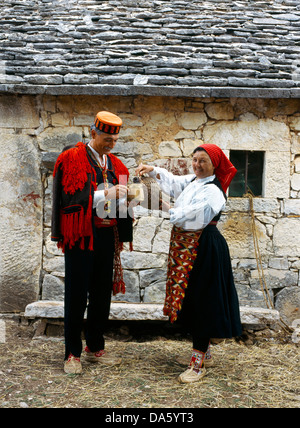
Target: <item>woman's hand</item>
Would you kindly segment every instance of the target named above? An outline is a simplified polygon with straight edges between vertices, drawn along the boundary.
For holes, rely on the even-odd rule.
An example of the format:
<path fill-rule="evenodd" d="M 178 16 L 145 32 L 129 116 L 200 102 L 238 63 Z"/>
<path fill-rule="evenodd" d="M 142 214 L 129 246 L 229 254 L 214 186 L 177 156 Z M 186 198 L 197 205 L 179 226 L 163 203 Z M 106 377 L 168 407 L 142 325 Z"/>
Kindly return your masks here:
<path fill-rule="evenodd" d="M 152 166 L 141 164 L 140 164 L 136 170 L 136 175 L 143 175 L 152 171 L 153 171 L 154 167 Z"/>
<path fill-rule="evenodd" d="M 126 195 L 128 190 L 127 186 L 118 184 L 118 185 L 110 187 L 110 188 L 105 190 L 104 192 L 106 200 L 107 199 L 120 199 Z"/>
<path fill-rule="evenodd" d="M 168 212 L 171 208 L 170 202 L 169 204 L 167 201 L 162 200 L 161 203 L 161 208 L 163 212 Z"/>

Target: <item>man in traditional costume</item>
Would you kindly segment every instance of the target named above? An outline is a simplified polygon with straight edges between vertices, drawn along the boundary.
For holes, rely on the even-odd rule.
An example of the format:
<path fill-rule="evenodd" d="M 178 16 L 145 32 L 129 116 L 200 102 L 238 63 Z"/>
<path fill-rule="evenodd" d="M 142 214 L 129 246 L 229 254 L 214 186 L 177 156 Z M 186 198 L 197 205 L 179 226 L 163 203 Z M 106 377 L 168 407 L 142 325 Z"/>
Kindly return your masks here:
<path fill-rule="evenodd" d="M 174 207 L 169 209 L 170 221 L 173 225 L 171 236 L 167 275 L 166 296 L 164 307 L 164 314 L 169 316 L 171 322 L 181 322 L 191 333 L 193 341 L 193 350 L 188 369 L 178 377 L 180 382 L 187 383 L 199 381 L 206 373 L 205 367 L 213 365 L 209 347 L 211 338 L 231 338 L 242 334 L 238 299 L 234 283 L 229 250 L 226 242 L 216 226 L 226 202 L 226 192 L 231 181 L 236 173 L 236 169 L 219 147 L 213 144 L 204 144 L 195 149 L 192 160 L 194 174 L 182 176 L 175 176 L 163 168 L 144 165 L 140 165 L 136 172 L 141 175 L 146 173 L 155 178 L 163 191 L 176 199 Z"/>
<path fill-rule="evenodd" d="M 109 315 L 111 300 L 111 294 L 124 293 L 125 289 L 120 258 L 120 250 L 123 242 L 132 242 L 132 215 L 127 212 L 127 206 L 118 206 L 120 201 L 127 193 L 128 169 L 117 157 L 110 153 L 117 141 L 123 120 L 112 113 L 104 111 L 97 114 L 91 129 L 92 140 L 87 144 L 80 142 L 60 154 L 54 167 L 52 225 L 52 238 L 64 252 L 65 260 L 65 356 L 64 369 L 66 373 L 81 373 L 82 369 L 80 358 L 82 351 L 81 333 L 84 325 L 84 316 L 88 299 L 87 318 L 85 325 L 86 354 L 87 360 L 111 365 L 120 363 L 121 359 L 113 355 L 108 355 L 105 350 L 104 331 Z M 122 207 L 124 214 L 120 213 Z"/>

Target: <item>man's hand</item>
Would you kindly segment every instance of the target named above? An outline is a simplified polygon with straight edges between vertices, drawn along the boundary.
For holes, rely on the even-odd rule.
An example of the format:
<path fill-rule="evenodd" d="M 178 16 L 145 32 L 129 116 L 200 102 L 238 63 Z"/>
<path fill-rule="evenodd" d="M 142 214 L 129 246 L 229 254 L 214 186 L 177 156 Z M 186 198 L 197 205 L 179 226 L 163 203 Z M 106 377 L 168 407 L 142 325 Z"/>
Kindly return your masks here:
<path fill-rule="evenodd" d="M 107 199 L 119 199 L 123 197 L 127 194 L 128 189 L 127 186 L 118 184 L 118 185 L 110 187 L 110 188 L 105 190 L 104 192 L 106 200 Z"/>

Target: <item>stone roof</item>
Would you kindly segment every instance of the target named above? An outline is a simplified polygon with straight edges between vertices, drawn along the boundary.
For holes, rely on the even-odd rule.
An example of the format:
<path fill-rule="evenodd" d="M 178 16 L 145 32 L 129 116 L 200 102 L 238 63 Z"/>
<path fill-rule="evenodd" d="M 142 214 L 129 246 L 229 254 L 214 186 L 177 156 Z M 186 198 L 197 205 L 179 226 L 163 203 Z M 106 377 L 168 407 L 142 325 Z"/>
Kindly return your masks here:
<path fill-rule="evenodd" d="M 224 0 L 136 0 L 0 0 L 0 92 L 39 94 L 160 95 L 180 96 L 215 97 L 231 96 L 292 98 L 300 96 L 300 0 L 268 0 L 238 0 L 234 1 Z"/>

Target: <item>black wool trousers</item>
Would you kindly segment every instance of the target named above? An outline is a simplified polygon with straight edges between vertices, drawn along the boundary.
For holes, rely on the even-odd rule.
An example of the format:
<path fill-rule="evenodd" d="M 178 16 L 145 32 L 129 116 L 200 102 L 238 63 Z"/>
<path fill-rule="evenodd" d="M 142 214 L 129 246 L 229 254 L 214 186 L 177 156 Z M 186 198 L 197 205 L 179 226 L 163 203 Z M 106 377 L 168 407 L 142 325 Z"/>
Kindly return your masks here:
<path fill-rule="evenodd" d="M 80 357 L 82 350 L 82 345 L 81 336 L 84 324 L 84 315 L 87 308 L 87 319 L 85 325 L 85 333 L 86 343 L 91 352 L 95 352 L 104 349 L 105 343 L 103 335 L 107 324 L 110 310 L 112 287 L 114 255 L 114 234 L 113 227 L 106 227 L 102 228 L 97 228 L 94 237 L 94 251 L 86 249 L 82 250 L 77 245 L 71 249 L 65 249 L 65 315 L 64 323 L 65 333 L 65 358 L 66 360 L 71 352 L 75 357 Z"/>

